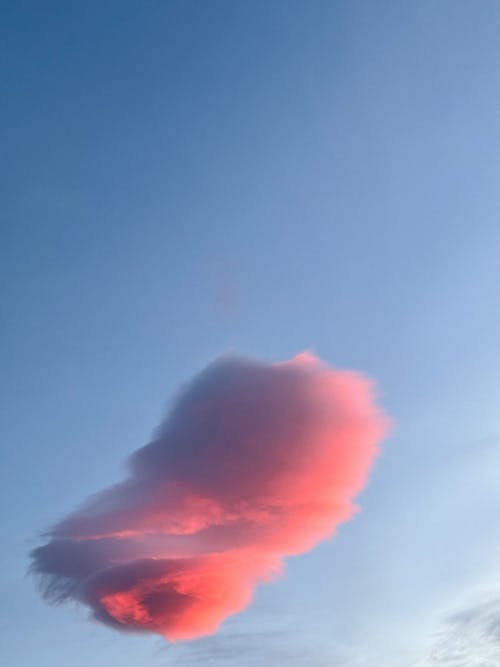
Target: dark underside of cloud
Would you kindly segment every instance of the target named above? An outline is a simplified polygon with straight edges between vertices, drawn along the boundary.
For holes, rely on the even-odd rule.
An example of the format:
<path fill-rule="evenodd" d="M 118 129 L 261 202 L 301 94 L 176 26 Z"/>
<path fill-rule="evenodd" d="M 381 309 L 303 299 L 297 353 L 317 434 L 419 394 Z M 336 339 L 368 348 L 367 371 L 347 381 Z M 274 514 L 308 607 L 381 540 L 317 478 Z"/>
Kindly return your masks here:
<path fill-rule="evenodd" d="M 182 391 L 150 443 L 138 450 L 129 460 L 129 475 L 124 481 L 90 497 L 82 507 L 65 517 L 49 531 L 47 543 L 32 552 L 32 569 L 39 577 L 48 602 L 75 601 L 88 606 L 94 619 L 120 630 L 156 632 L 173 641 L 212 634 L 226 617 L 243 609 L 250 601 L 256 584 L 270 580 L 281 571 L 283 557 L 304 552 L 334 533 L 337 526 L 354 515 L 353 497 L 362 489 L 388 423 L 374 402 L 372 382 L 358 373 L 333 370 L 308 353 L 284 363 L 270 364 L 230 357 L 219 359 L 199 374 Z"/>

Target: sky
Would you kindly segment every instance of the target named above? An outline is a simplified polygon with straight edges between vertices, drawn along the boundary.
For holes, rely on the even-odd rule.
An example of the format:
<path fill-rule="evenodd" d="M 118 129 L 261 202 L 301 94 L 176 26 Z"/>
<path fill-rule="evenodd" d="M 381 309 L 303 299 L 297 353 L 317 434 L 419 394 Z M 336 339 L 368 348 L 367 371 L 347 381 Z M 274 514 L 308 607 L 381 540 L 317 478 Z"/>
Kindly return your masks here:
<path fill-rule="evenodd" d="M 1 260 L 2 438 L 0 624 L 2 664 L 20 667 L 111 667 L 195 665 L 362 667 L 492 667 L 500 665 L 500 536 L 498 532 L 500 441 L 500 188 L 500 5 L 492 0 L 352 1 L 333 0 L 76 2 L 4 2 L 1 9 Z M 334 368 L 357 370 L 377 380 L 380 402 L 394 424 L 359 501 L 362 511 L 314 550 L 288 559 L 282 577 L 258 589 L 252 606 L 225 621 L 217 634 L 193 642 L 170 644 L 155 635 L 124 635 L 90 621 L 84 608 L 46 606 L 28 572 L 30 550 L 40 545 L 40 535 L 90 494 L 123 478 L 125 458 L 147 442 L 176 391 L 218 355 L 229 352 L 273 362 L 286 359 L 309 349 Z"/>

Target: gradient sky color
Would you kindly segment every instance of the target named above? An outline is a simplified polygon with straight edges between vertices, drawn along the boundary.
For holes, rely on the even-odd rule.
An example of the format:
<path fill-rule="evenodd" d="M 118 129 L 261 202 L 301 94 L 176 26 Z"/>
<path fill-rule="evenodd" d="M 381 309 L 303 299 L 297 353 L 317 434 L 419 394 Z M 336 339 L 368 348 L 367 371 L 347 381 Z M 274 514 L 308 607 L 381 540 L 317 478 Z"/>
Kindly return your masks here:
<path fill-rule="evenodd" d="M 491 0 L 394 1 L 201 1 L 3 2 L 0 19 L 2 39 L 2 301 L 2 519 L 0 657 L 6 667 L 120 667 L 186 665 L 403 666 L 497 664 L 500 643 L 485 630 L 492 619 L 500 626 L 499 446 L 500 352 L 500 4 Z M 226 623 L 217 637 L 174 648 L 155 638 L 123 636 L 87 622 L 84 611 L 46 608 L 26 573 L 28 551 L 39 543 L 36 535 L 88 494 L 123 477 L 120 461 L 148 439 L 172 391 L 225 349 L 274 361 L 309 348 L 336 367 L 360 369 L 377 379 L 383 391 L 382 402 L 397 424 L 362 498 L 363 511 L 330 542 L 288 563 L 286 576 L 259 592 L 253 607 Z M 470 637 L 457 653 L 454 638 L 467 617 Z"/>

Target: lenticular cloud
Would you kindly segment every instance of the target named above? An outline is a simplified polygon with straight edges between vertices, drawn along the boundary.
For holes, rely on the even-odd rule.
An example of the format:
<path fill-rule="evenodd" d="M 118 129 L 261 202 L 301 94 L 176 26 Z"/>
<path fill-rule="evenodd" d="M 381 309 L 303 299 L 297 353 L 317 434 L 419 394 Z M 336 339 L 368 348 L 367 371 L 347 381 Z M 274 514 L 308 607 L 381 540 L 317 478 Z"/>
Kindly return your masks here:
<path fill-rule="evenodd" d="M 40 577 L 46 599 L 53 602 L 76 601 L 88 606 L 94 619 L 118 629 L 157 632 L 173 642 L 213 633 L 226 617 L 241 610 L 250 602 L 256 584 L 270 580 L 281 570 L 283 557 L 308 551 L 319 541 L 333 534 L 337 526 L 351 517 L 356 509 L 352 498 L 363 488 L 378 445 L 387 429 L 387 421 L 374 402 L 372 382 L 360 374 L 332 369 L 307 352 L 285 363 L 269 364 L 233 357 L 216 360 L 190 382 L 182 392 L 150 442 L 132 455 L 126 480 L 93 496 L 50 530 L 48 543 L 32 551 L 33 569 Z"/>

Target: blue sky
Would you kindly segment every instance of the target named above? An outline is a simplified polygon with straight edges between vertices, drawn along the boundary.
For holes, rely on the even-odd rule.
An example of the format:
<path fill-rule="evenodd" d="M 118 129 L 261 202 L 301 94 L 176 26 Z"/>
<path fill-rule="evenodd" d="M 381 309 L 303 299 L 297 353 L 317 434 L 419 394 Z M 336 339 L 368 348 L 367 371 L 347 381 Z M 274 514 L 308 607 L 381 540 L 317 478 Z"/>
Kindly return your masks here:
<path fill-rule="evenodd" d="M 473 632 L 485 634 L 484 608 L 500 624 L 498 505 L 500 357 L 500 188 L 500 6 L 495 1 L 349 2 L 321 1 L 189 2 L 6 2 L 2 9 L 2 315 L 2 522 L 4 537 L 0 583 L 2 664 L 22 667 L 237 664 L 355 665 L 400 667 L 479 664 L 485 644 L 498 660 L 500 645 L 487 636 L 479 648 L 472 638 L 454 664 L 444 652 L 453 650 L 453 615 L 471 610 Z M 42 530 L 92 492 L 122 477 L 125 456 L 146 442 L 176 387 L 226 349 L 266 359 L 284 359 L 307 347 L 335 366 L 359 369 L 378 379 L 384 405 L 397 424 L 361 500 L 364 510 L 333 540 L 290 562 L 284 579 L 259 591 L 254 606 L 225 624 L 216 638 L 171 648 L 157 638 L 123 636 L 87 622 L 83 610 L 46 608 L 26 572 L 27 554 Z"/>

